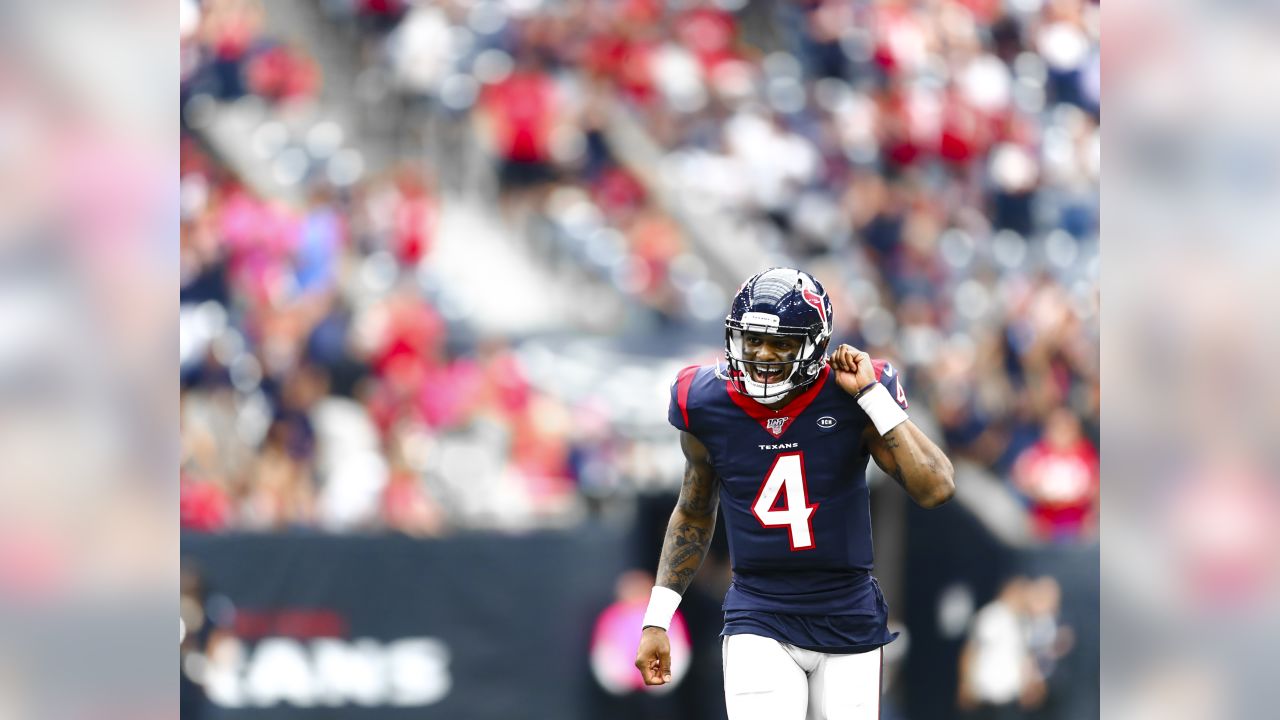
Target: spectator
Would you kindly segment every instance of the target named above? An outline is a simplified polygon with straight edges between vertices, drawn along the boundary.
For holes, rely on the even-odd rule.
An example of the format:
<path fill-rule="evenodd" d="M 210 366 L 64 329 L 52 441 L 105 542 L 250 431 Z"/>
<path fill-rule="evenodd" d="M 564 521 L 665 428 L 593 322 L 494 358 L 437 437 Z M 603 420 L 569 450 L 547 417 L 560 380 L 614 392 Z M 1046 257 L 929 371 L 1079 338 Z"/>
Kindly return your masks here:
<path fill-rule="evenodd" d="M 958 693 L 958 705 L 966 718 L 1006 719 L 1026 717 L 1026 711 L 1042 703 L 1045 691 L 1044 680 L 1029 646 L 1025 618 L 1033 589 L 1028 578 L 1018 576 L 1006 582 L 995 599 L 980 609 L 973 619 L 968 637 L 960 658 Z"/>
<path fill-rule="evenodd" d="M 629 720 L 645 720 L 670 717 L 680 709 L 671 699 L 661 700 L 659 696 L 668 694 L 670 687 L 656 693 L 646 687 L 634 668 L 634 647 L 640 640 L 640 629 L 653 579 L 652 574 L 641 570 L 629 570 L 621 573 L 616 582 L 615 600 L 598 615 L 591 638 L 591 668 L 595 681 L 604 692 L 596 694 L 597 712 L 604 716 Z M 670 631 L 672 688 L 677 687 L 690 670 L 690 638 L 683 613 L 678 610 L 673 618 Z"/>
<path fill-rule="evenodd" d="M 421 479 L 409 468 L 402 466 L 392 469 L 381 498 L 382 519 L 387 528 L 413 536 L 428 537 L 443 535 L 447 527 L 445 512 L 426 492 Z"/>
<path fill-rule="evenodd" d="M 552 134 L 560 119 L 561 103 L 552 80 L 544 68 L 529 62 L 531 56 L 525 55 L 512 73 L 486 90 L 481 102 L 491 135 L 491 142 L 500 162 L 500 185 L 504 194 L 519 193 L 540 187 L 554 178 L 551 144 Z"/>
<path fill-rule="evenodd" d="M 1040 676 L 1048 680 L 1053 674 L 1059 660 L 1070 651 L 1074 643 L 1074 633 L 1070 627 L 1062 626 L 1059 620 L 1061 605 L 1061 587 L 1055 578 L 1047 575 L 1031 580 L 1027 590 L 1027 613 L 1026 620 L 1029 651 L 1034 659 Z"/>
<path fill-rule="evenodd" d="M 309 458 L 302 454 L 301 440 L 285 420 L 276 420 L 271 425 L 251 471 L 251 483 L 244 501 L 244 522 L 249 527 L 264 530 L 284 530 L 291 527 L 312 525 L 316 520 L 315 503 L 315 481 Z"/>
<path fill-rule="evenodd" d="M 1068 409 L 1060 408 L 1053 411 L 1045 422 L 1042 438 L 1020 455 L 1013 470 L 1015 484 L 1028 500 L 1034 529 L 1043 539 L 1066 540 L 1078 538 L 1096 527 L 1096 505 L 1099 493 L 1098 460 L 1096 450 L 1082 435 L 1079 420 Z"/>

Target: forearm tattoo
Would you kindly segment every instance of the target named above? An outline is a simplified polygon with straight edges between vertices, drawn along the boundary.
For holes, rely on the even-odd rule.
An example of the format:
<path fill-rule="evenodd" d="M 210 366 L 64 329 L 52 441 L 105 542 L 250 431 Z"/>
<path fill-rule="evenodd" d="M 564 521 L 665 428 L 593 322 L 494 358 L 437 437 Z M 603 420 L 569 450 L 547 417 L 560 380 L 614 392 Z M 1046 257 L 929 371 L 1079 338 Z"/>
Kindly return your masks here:
<path fill-rule="evenodd" d="M 690 464 L 686 469 L 681 492 L 677 505 L 678 509 L 686 513 L 694 515 L 706 515 L 714 510 L 715 490 L 714 478 L 708 479 L 708 471 Z"/>
<path fill-rule="evenodd" d="M 891 450 L 897 449 L 900 445 L 899 441 L 896 435 L 896 428 L 883 436 L 886 447 Z"/>
<path fill-rule="evenodd" d="M 711 533 L 708 529 L 688 522 L 684 522 L 669 528 L 660 563 L 659 583 L 682 594 L 687 589 L 703 560 L 709 545 Z"/>
<path fill-rule="evenodd" d="M 926 492 L 934 483 L 934 479 L 950 475 L 949 463 L 939 450 L 930 443 L 922 443 L 908 436 L 905 440 L 899 436 L 899 429 L 896 428 L 883 436 L 883 447 L 889 451 L 889 457 L 880 466 L 915 498 L 918 492 Z M 912 488 L 908 481 L 908 474 L 913 478 L 916 492 L 912 492 Z"/>
<path fill-rule="evenodd" d="M 690 463 L 687 467 L 679 501 L 669 523 L 658 568 L 657 583 L 682 594 L 687 589 L 706 555 L 715 526 L 718 500 L 715 476 L 709 467 Z"/>
<path fill-rule="evenodd" d="M 901 461 L 893 451 L 897 450 L 901 446 L 896 428 L 882 436 L 885 448 L 891 452 L 891 462 L 885 463 L 891 467 L 886 468 L 888 474 L 902 487 L 906 489 L 906 481 Z"/>

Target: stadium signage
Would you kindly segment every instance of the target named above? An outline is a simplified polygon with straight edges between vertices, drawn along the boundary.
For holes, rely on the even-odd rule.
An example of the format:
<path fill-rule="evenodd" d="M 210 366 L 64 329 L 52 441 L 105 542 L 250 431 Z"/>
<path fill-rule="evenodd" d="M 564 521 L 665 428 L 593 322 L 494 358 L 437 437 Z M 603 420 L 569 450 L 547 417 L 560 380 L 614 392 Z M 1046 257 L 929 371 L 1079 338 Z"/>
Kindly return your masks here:
<path fill-rule="evenodd" d="M 446 698 L 453 684 L 450 669 L 450 652 L 442 641 L 427 637 L 408 637 L 386 642 L 369 639 L 267 637 L 250 644 L 233 637 L 220 642 L 209 659 L 204 674 L 206 692 L 213 704 L 226 708 L 267 708 L 285 704 L 301 708 L 355 705 L 366 707 L 424 707 Z"/>
<path fill-rule="evenodd" d="M 419 540 L 393 534 L 342 535 L 318 533 L 183 535 L 183 553 L 189 566 L 199 569 L 208 587 L 209 642 L 184 658 L 183 673 L 204 689 L 210 708 L 207 717 L 223 720 L 305 720 L 340 717 L 344 720 L 491 720 L 590 720 L 611 715 L 591 707 L 590 636 L 593 618 L 612 600 L 614 579 L 625 567 L 626 534 L 612 529 L 584 528 L 505 535 L 471 533 L 443 539 Z"/>

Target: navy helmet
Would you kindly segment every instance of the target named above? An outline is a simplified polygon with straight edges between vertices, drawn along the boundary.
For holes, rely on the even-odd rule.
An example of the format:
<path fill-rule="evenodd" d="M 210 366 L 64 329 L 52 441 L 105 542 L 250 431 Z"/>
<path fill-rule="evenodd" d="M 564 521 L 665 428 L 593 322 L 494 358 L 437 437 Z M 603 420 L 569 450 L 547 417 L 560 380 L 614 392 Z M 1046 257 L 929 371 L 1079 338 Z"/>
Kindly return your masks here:
<path fill-rule="evenodd" d="M 826 363 L 826 351 L 832 332 L 832 305 L 822 285 L 810 274 L 791 268 L 771 268 L 754 275 L 744 283 L 733 300 L 725 324 L 726 357 L 729 368 L 729 379 L 735 389 L 755 399 L 765 401 L 780 399 L 792 390 L 813 383 Z M 801 341 L 801 347 L 795 359 L 788 362 L 753 362 L 743 359 L 743 336 L 745 332 L 792 336 Z M 780 370 L 784 371 L 792 365 L 790 372 L 777 381 L 758 382 L 748 370 L 757 369 L 763 375 Z"/>

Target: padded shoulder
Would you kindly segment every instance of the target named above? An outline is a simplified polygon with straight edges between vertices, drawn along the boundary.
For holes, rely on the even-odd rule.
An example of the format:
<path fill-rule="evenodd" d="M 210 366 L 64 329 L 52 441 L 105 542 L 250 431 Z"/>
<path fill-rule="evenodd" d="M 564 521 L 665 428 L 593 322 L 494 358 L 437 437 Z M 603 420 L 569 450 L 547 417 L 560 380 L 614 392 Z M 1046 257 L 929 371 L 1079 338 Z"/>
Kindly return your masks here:
<path fill-rule="evenodd" d="M 671 385 L 668 419 L 671 425 L 684 432 L 695 432 L 696 419 L 691 414 L 691 410 L 701 405 L 701 400 L 716 379 L 716 365 L 693 365 L 680 370 Z"/>
<path fill-rule="evenodd" d="M 872 358 L 872 364 L 876 374 L 877 380 L 887 388 L 894 399 L 905 411 L 909 405 L 901 379 L 901 373 L 887 360 Z"/>

